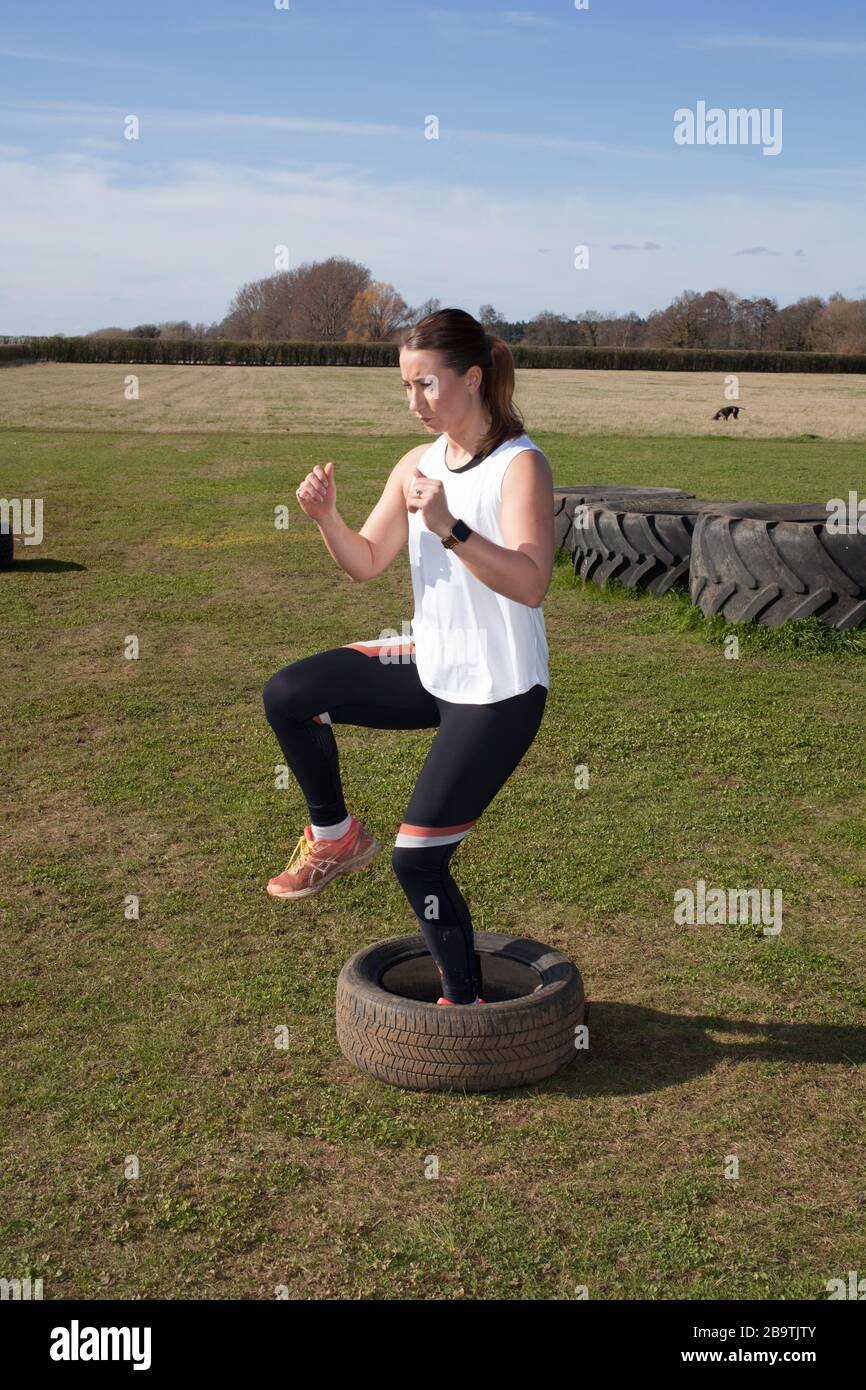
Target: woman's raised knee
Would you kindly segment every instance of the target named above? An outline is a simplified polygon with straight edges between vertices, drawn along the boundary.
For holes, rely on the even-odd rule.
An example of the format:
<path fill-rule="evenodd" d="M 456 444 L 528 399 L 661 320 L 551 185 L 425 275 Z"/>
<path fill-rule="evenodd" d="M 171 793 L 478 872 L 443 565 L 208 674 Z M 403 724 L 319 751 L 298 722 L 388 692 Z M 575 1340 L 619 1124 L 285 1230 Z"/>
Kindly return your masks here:
<path fill-rule="evenodd" d="M 280 670 L 270 677 L 263 687 L 262 697 L 266 715 L 270 721 L 272 716 L 287 718 L 291 718 L 294 704 L 299 692 L 299 684 L 293 673 L 293 667 L 290 665 Z"/>

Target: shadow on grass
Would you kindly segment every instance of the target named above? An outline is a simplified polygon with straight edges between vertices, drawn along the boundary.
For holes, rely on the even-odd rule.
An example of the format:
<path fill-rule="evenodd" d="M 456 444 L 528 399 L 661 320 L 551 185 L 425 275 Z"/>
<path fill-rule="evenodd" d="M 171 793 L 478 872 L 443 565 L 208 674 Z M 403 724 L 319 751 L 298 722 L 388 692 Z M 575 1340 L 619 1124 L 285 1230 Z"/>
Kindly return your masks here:
<path fill-rule="evenodd" d="M 77 562 L 49 559 L 50 558 L 21 560 L 16 558 L 5 568 L 7 572 L 49 572 L 53 573 L 69 571 L 85 571 L 88 567 Z"/>
<path fill-rule="evenodd" d="M 607 1001 L 591 1001 L 588 1020 L 590 1046 L 587 1052 L 576 1052 L 577 1065 L 571 1063 L 541 1086 L 579 1096 L 646 1093 L 677 1085 L 710 1071 L 721 1061 L 742 1061 L 862 1065 L 866 1060 L 866 1028 L 802 1023 L 731 1020 L 716 1015 L 684 1016 L 663 1013 L 647 1007 Z M 731 1035 L 723 1040 L 710 1037 L 710 1032 Z"/>

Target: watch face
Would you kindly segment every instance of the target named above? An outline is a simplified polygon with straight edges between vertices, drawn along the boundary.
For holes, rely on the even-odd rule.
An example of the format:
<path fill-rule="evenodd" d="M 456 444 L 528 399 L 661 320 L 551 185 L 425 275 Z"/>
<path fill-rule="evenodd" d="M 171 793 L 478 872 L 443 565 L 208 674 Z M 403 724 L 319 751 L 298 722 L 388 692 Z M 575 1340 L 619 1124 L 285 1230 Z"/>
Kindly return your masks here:
<path fill-rule="evenodd" d="M 465 541 L 472 533 L 471 530 L 463 520 L 458 519 L 452 527 L 452 534 L 461 541 Z"/>

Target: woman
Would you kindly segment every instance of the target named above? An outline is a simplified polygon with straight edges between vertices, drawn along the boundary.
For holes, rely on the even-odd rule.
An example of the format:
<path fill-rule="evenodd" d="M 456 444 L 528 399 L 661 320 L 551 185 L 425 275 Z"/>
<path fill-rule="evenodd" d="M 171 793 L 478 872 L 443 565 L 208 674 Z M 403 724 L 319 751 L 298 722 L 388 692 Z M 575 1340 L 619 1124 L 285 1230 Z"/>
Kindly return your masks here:
<path fill-rule="evenodd" d="M 542 606 L 554 564 L 553 480 L 547 459 L 526 434 L 513 404 L 514 368 L 509 347 L 463 310 L 447 309 L 428 315 L 403 337 L 399 359 L 410 410 L 436 438 L 409 451 L 396 464 L 375 507 L 358 533 L 350 529 L 337 511 L 333 462 L 315 466 L 296 491 L 300 506 L 316 523 L 333 559 L 356 581 L 374 579 L 408 543 L 415 607 L 411 637 L 358 640 L 296 661 L 273 676 L 263 690 L 266 716 L 308 804 L 310 819 L 285 870 L 266 885 L 272 896 L 298 899 L 319 891 L 336 876 L 369 865 L 382 847 L 345 807 L 333 724 L 348 723 L 374 728 L 437 729 L 395 841 L 391 861 L 442 978 L 440 1005 L 481 1004 L 470 911 L 448 867 L 451 856 L 522 759 L 540 727 L 549 686 L 547 641 Z"/>

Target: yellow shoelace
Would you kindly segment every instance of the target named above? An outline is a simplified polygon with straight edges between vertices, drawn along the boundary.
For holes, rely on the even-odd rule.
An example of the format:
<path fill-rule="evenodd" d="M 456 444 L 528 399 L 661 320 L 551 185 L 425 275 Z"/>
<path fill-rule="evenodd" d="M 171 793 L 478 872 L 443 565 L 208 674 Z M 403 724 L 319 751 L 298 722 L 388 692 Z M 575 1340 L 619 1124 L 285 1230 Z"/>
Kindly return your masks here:
<path fill-rule="evenodd" d="M 299 869 L 312 851 L 315 841 L 308 840 L 303 833 L 299 839 L 287 865 L 283 872 L 291 872 L 294 864 Z"/>

